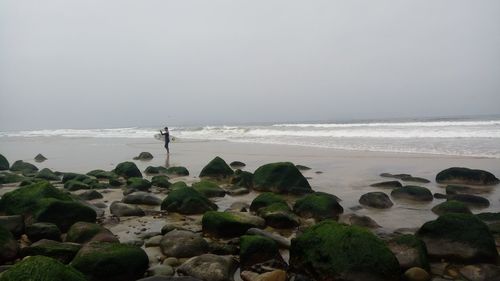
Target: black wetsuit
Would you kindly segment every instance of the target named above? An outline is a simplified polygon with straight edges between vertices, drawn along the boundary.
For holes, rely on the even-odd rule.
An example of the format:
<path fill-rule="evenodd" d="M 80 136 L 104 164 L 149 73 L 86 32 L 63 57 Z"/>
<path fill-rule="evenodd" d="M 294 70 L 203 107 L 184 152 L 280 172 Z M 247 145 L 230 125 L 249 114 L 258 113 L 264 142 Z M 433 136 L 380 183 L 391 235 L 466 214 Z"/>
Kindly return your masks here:
<path fill-rule="evenodd" d="M 168 147 L 170 140 L 169 136 L 169 132 L 167 131 L 164 133 L 160 131 L 163 136 L 164 134 L 165 138 L 165 143 L 164 147 L 166 148 L 167 152 L 168 154 L 169 152 L 169 147 Z"/>

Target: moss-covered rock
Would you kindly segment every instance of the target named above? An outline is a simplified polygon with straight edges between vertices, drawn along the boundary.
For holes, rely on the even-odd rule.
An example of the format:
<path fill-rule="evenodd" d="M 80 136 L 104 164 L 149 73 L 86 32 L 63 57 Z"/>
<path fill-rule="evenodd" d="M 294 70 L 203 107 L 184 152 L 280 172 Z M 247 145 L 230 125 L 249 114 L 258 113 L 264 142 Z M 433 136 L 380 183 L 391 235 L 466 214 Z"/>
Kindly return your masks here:
<path fill-rule="evenodd" d="M 459 185 L 447 185 L 445 189 L 447 195 L 462 194 L 477 194 L 484 193 L 485 191 L 479 188 L 475 188 L 467 186 Z"/>
<path fill-rule="evenodd" d="M 274 203 L 258 210 L 258 215 L 266 220 L 266 225 L 276 228 L 282 229 L 291 228 L 297 227 L 300 223 L 299 219 L 291 210 L 287 203 Z"/>
<path fill-rule="evenodd" d="M 9 215 L 22 214 L 36 222 L 50 222 L 55 224 L 64 232 L 74 223 L 78 221 L 95 222 L 96 216 L 96 212 L 91 208 L 74 201 L 70 196 L 57 189 L 47 182 L 41 182 L 26 186 L 7 193 L 0 199 L 0 211 Z"/>
<path fill-rule="evenodd" d="M 27 179 L 23 176 L 13 173 L 5 172 L 1 172 L 0 175 L 0 184 L 5 184 L 21 182 Z"/>
<path fill-rule="evenodd" d="M 292 241 L 290 252 L 290 265 L 294 271 L 307 275 L 317 280 L 347 280 L 354 281 L 377 280 L 394 281 L 399 280 L 400 270 L 398 261 L 394 255 L 380 239 L 365 229 L 353 226 L 347 226 L 328 220 L 311 227 Z"/>
<path fill-rule="evenodd" d="M 113 172 L 96 169 L 98 170 L 93 170 L 87 173 L 88 176 L 92 176 L 98 179 L 106 179 L 108 180 L 117 178 L 117 175 Z"/>
<path fill-rule="evenodd" d="M 177 181 L 179 182 L 172 183 L 169 188 L 171 190 L 180 189 L 190 187 L 185 183 L 187 182 L 181 181 Z"/>
<path fill-rule="evenodd" d="M 44 239 L 32 244 L 28 247 L 22 248 L 21 253 L 21 257 L 32 256 L 44 256 L 49 257 L 55 259 L 64 264 L 69 264 L 76 254 L 80 249 L 82 245 L 75 243 L 66 243 L 50 240 Z"/>
<path fill-rule="evenodd" d="M 149 152 L 141 152 L 139 155 L 133 158 L 135 160 L 149 160 L 153 159 L 153 155 Z"/>
<path fill-rule="evenodd" d="M 183 230 L 179 230 L 175 229 L 170 231 L 163 236 L 160 241 L 160 245 L 161 250 L 165 255 L 169 257 L 182 258 L 188 258 L 206 253 L 209 249 L 208 243 L 198 234 L 189 231 Z"/>
<path fill-rule="evenodd" d="M 38 178 L 47 180 L 51 181 L 55 181 L 60 180 L 60 177 L 55 174 L 54 172 L 47 168 L 44 168 L 37 173 L 35 177 Z"/>
<path fill-rule="evenodd" d="M 396 237 L 390 240 L 387 245 L 397 258 L 401 268 L 404 270 L 414 267 L 418 267 L 426 269 L 430 268 L 429 262 L 427 258 L 427 250 L 424 242 L 418 238 L 414 235 L 408 234 L 404 234 Z"/>
<path fill-rule="evenodd" d="M 143 171 L 147 174 L 153 174 L 166 173 L 167 169 L 167 168 L 160 166 L 149 166 Z"/>
<path fill-rule="evenodd" d="M 132 177 L 127 180 L 127 187 L 131 189 L 142 191 L 148 191 L 152 184 L 150 183 L 152 182 L 142 178 Z"/>
<path fill-rule="evenodd" d="M 152 194 L 147 192 L 138 191 L 127 195 L 122 199 L 122 202 L 129 204 L 134 204 L 149 205 L 154 206 L 161 205 L 162 201 L 161 199 Z"/>
<path fill-rule="evenodd" d="M 125 178 L 137 177 L 142 178 L 142 174 L 138 168 L 137 167 L 135 163 L 128 161 L 127 162 L 123 162 L 117 165 L 115 169 L 114 168 L 114 173 Z"/>
<path fill-rule="evenodd" d="M 364 194 L 360 197 L 359 202 L 360 204 L 374 208 L 384 209 L 389 208 L 393 206 L 393 204 L 388 195 L 382 192 L 371 192 Z"/>
<path fill-rule="evenodd" d="M 223 159 L 218 156 L 212 160 L 204 167 L 200 173 L 199 177 L 207 177 L 219 179 L 224 179 L 229 177 L 233 175 L 234 173 L 232 169 L 229 166 Z"/>
<path fill-rule="evenodd" d="M 254 172 L 253 181 L 254 189 L 261 191 L 269 191 L 277 193 L 285 193 L 300 194 L 313 192 L 307 180 L 295 166 L 295 165 L 289 162 L 279 162 L 277 163 L 272 163 L 261 166 Z"/>
<path fill-rule="evenodd" d="M 433 207 L 432 210 L 435 214 L 439 215 L 443 215 L 449 213 L 460 213 L 471 214 L 471 212 L 469 208 L 463 203 L 458 201 L 452 200 L 444 202 L 443 202 Z"/>
<path fill-rule="evenodd" d="M 38 171 L 38 168 L 34 165 L 30 163 L 22 161 L 23 160 L 19 160 L 15 162 L 14 162 L 10 168 L 11 171 L 16 171 L 26 173 L 34 173 Z"/>
<path fill-rule="evenodd" d="M 195 189 L 206 197 L 208 198 L 217 197 L 224 197 L 226 193 L 224 189 L 220 188 L 218 184 L 214 182 L 207 180 L 202 180 L 199 182 L 193 183 L 192 186 Z"/>
<path fill-rule="evenodd" d="M 320 192 L 314 192 L 316 193 L 309 194 L 300 199 L 296 201 L 293 207 L 293 211 L 300 216 L 306 218 L 313 218 L 317 220 L 330 219 L 337 219 L 339 215 L 343 213 L 343 208 L 338 202 L 339 199 L 335 196 L 331 194 Z"/>
<path fill-rule="evenodd" d="M 243 269 L 247 268 L 253 265 L 274 259 L 281 258 L 278 247 L 275 241 L 269 238 L 257 235 L 243 235 L 240 239 L 240 262 Z"/>
<path fill-rule="evenodd" d="M 0 226 L 0 265 L 6 262 L 14 260 L 17 258 L 19 247 L 17 242 L 10 231 L 5 228 L 1 225 Z"/>
<path fill-rule="evenodd" d="M 238 169 L 238 170 L 235 171 L 233 176 L 231 180 L 231 184 L 234 186 L 241 187 L 248 189 L 254 188 L 253 187 L 253 174 L 249 172 Z"/>
<path fill-rule="evenodd" d="M 178 167 L 169 167 L 166 172 L 167 175 L 178 176 L 188 176 L 189 174 L 189 172 L 187 168 L 180 166 L 176 166 Z"/>
<path fill-rule="evenodd" d="M 96 242 L 90 242 L 81 249 L 71 263 L 72 266 L 84 274 L 89 281 L 134 281 L 142 277 L 147 269 L 149 262 L 148 257 L 144 251 L 138 247 L 116 243 Z"/>
<path fill-rule="evenodd" d="M 483 212 L 485 213 L 480 213 L 476 215 L 480 220 L 488 222 L 493 222 L 500 221 L 500 212 Z"/>
<path fill-rule="evenodd" d="M 169 178 L 166 176 L 154 176 L 151 181 L 151 183 L 154 187 L 155 186 L 163 188 L 168 188 L 172 185 L 171 184 L 168 180 Z"/>
<path fill-rule="evenodd" d="M 69 191 L 75 191 L 85 189 L 89 189 L 91 188 L 89 185 L 82 182 L 78 180 L 70 180 L 64 183 L 64 188 L 68 190 Z"/>
<path fill-rule="evenodd" d="M 9 170 L 10 166 L 10 165 L 7 159 L 1 154 L 0 155 L 0 171 L 3 170 Z"/>
<path fill-rule="evenodd" d="M 110 230 L 100 225 L 93 223 L 81 222 L 77 222 L 71 226 L 67 233 L 66 238 L 66 242 L 70 242 L 83 244 L 91 241 L 110 242 L 119 242 L 119 241 Z"/>
<path fill-rule="evenodd" d="M 486 208 L 490 206 L 490 204 L 489 200 L 483 197 L 475 195 L 469 194 L 453 194 L 447 196 L 447 200 L 459 201 L 466 205 L 470 207 L 477 208 Z"/>
<path fill-rule="evenodd" d="M 469 214 L 465 214 L 449 213 L 441 216 L 436 220 L 425 223 L 417 232 L 417 236 L 425 242 L 429 256 L 438 260 L 442 259 L 461 262 L 495 262 L 498 257 L 494 239 L 486 224 L 473 215 Z"/>
<path fill-rule="evenodd" d="M 163 201 L 161 205 L 161 210 L 166 210 L 170 212 L 177 212 L 183 214 L 202 214 L 208 211 L 217 210 L 217 205 L 210 201 L 210 200 L 194 189 L 190 187 L 181 188 L 173 189 Z"/>
<path fill-rule="evenodd" d="M 255 198 L 252 202 L 250 206 L 250 210 L 254 212 L 258 211 L 261 208 L 266 207 L 272 204 L 277 203 L 281 203 L 286 204 L 286 202 L 283 198 L 283 197 L 277 194 L 270 192 L 264 192 L 266 193 L 262 193 Z"/>
<path fill-rule="evenodd" d="M 60 241 L 61 239 L 61 232 L 59 228 L 55 224 L 51 223 L 36 223 L 26 226 L 26 234 L 31 242 L 33 243 L 43 239 L 47 239 L 56 241 Z"/>
<path fill-rule="evenodd" d="M 422 201 L 424 202 L 433 200 L 433 196 L 429 189 L 425 188 L 426 187 L 414 186 L 403 186 L 405 187 L 397 188 L 392 190 L 391 195 L 393 198 L 417 201 Z"/>
<path fill-rule="evenodd" d="M 102 199 L 103 197 L 103 195 L 97 191 L 95 190 L 87 190 L 83 192 L 79 194 L 78 193 L 78 198 L 83 199 L 81 200 L 86 200 L 88 201 L 96 199 Z"/>
<path fill-rule="evenodd" d="M 97 181 L 96 180 L 96 179 L 91 177 L 87 175 L 76 173 L 63 173 L 62 182 L 65 183 L 71 180 L 79 181 L 81 182 L 89 185 Z"/>
<path fill-rule="evenodd" d="M 204 214 L 202 220 L 202 229 L 204 233 L 214 236 L 219 237 L 233 237 L 240 236 L 246 233 L 247 230 L 254 227 L 261 228 L 265 227 L 265 222 L 261 217 L 252 216 L 247 213 L 231 212 L 225 212 L 209 211 Z"/>
<path fill-rule="evenodd" d="M 436 182 L 443 184 L 459 184 L 482 185 L 490 185 L 499 184 L 500 180 L 491 173 L 487 171 L 475 169 L 471 169 L 462 167 L 453 167 L 444 170 L 438 173 L 436 177 Z"/>
<path fill-rule="evenodd" d="M 83 275 L 72 267 L 65 265 L 54 259 L 42 256 L 32 256 L 21 261 L 5 272 L 0 277 L 0 281 L 19 281 L 23 280 L 50 281 L 87 281 Z"/>

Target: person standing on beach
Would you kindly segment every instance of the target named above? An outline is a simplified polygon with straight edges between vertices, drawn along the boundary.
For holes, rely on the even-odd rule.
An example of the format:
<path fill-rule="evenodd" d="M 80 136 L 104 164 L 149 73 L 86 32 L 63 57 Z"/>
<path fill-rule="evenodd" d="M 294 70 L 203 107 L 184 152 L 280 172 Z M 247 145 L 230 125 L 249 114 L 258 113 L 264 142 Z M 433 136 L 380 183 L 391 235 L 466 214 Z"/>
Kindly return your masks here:
<path fill-rule="evenodd" d="M 165 132 L 164 134 L 160 129 L 160 134 L 165 136 L 165 143 L 164 147 L 166 148 L 167 152 L 168 155 L 169 153 L 169 144 L 170 140 L 168 127 L 166 127 L 164 128 Z"/>

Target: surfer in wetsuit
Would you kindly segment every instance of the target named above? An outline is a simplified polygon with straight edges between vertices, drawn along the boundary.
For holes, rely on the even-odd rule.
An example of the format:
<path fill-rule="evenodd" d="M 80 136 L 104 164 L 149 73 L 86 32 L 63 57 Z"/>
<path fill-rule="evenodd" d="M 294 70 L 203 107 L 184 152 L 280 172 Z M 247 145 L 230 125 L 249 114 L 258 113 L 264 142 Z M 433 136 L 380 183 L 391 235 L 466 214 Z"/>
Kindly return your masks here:
<path fill-rule="evenodd" d="M 165 136 L 165 143 L 164 147 L 166 148 L 167 152 L 168 155 L 169 153 L 169 145 L 168 147 L 170 140 L 168 127 L 163 128 L 165 129 L 165 133 L 163 133 L 160 129 L 160 134 L 164 136 Z"/>

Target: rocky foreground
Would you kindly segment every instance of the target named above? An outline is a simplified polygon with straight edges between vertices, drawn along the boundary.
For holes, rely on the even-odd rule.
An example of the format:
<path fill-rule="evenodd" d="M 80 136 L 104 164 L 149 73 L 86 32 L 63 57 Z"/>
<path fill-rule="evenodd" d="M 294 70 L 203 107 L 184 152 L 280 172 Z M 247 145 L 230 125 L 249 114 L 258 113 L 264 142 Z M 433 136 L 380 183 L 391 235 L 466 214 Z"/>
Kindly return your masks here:
<path fill-rule="evenodd" d="M 187 183 L 178 179 L 190 173 L 186 167 L 149 167 L 142 173 L 133 162 L 119 163 L 113 171 L 93 170 L 86 174 L 54 172 L 47 168 L 40 170 L 33 164 L 17 160 L 12 165 L 0 154 L 0 188 L 12 188 L 0 198 L 0 281 L 25 280 L 61 281 L 65 280 L 116 281 L 150 280 L 191 281 L 230 281 L 241 278 L 246 281 L 325 280 L 388 280 L 472 280 L 500 280 L 499 254 L 500 236 L 500 213 L 482 213 L 474 215 L 470 209 L 489 206 L 489 201 L 481 195 L 483 186 L 496 186 L 500 181 L 490 172 L 463 168 L 450 168 L 438 173 L 435 180 L 444 187 L 444 194 L 433 194 L 426 188 L 418 185 L 429 180 L 405 174 L 380 174 L 391 179 L 372 184 L 381 190 L 362 195 L 358 201 L 363 208 L 390 209 L 396 199 L 420 202 L 443 200 L 431 210 L 440 217 L 415 229 L 401 229 L 391 233 L 380 231 L 378 224 L 368 217 L 344 213 L 341 198 L 329 193 L 314 192 L 301 171 L 309 168 L 284 162 L 263 165 L 252 173 L 244 170 L 244 162 L 234 162 L 229 165 L 218 156 L 204 167 L 197 182 Z M 110 230 L 125 224 L 128 218 L 137 218 L 137 222 L 154 220 L 162 224 L 161 232 L 149 232 L 139 224 L 126 233 L 135 238 L 122 241 Z M 213 198 L 228 196 L 241 197 L 253 192 L 258 194 L 251 202 L 237 201 L 227 210 L 220 210 Z M 142 153 L 133 160 L 146 161 L 154 156 L 148 153 Z M 117 193 L 120 200 L 103 200 Z M 47 160 L 43 155 L 37 155 L 36 162 Z M 400 182 L 412 182 L 416 185 L 404 185 Z"/>

